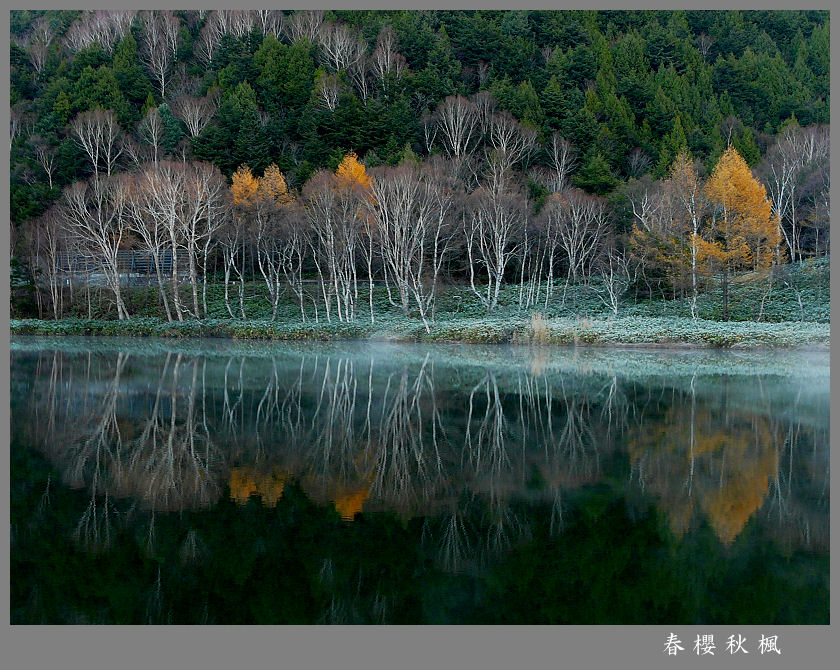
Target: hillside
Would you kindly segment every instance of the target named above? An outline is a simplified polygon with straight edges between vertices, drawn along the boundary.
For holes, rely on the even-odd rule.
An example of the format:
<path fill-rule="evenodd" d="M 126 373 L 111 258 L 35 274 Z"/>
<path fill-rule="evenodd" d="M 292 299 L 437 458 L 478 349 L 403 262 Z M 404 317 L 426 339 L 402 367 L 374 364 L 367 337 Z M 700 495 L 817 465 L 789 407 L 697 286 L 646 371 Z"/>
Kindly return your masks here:
<path fill-rule="evenodd" d="M 150 108 L 159 108 L 163 124 L 160 151 L 176 155 L 182 152 L 217 165 L 228 178 L 244 162 L 259 174 L 273 161 L 298 189 L 318 167 L 335 168 L 347 151 L 355 151 L 368 167 L 399 162 L 408 146 L 416 155 L 428 152 L 423 120 L 449 95 L 490 92 L 500 108 L 536 130 L 544 141 L 556 130 L 576 147 L 580 156 L 573 178 L 577 186 L 600 193 L 647 172 L 663 177 L 681 145 L 711 167 L 730 141 L 753 167 L 785 122 L 794 116 L 802 126 L 829 123 L 829 12 L 793 11 L 471 11 L 347 11 L 263 16 L 184 11 L 169 12 L 174 53 L 156 58 L 143 15 L 108 17 L 67 11 L 12 11 L 11 71 L 12 141 L 12 216 L 17 223 L 41 212 L 66 186 L 91 172 L 68 126 L 75 116 L 98 106 L 115 112 L 123 132 L 144 144 L 139 123 Z M 328 25 L 336 39 L 358 40 L 368 62 L 364 77 L 349 62 L 329 58 L 317 36 Z M 210 115 L 200 109 L 188 125 L 185 107 L 191 100 L 212 101 Z M 39 148 L 55 152 L 49 179 L 39 160 Z M 388 52 L 395 66 L 376 66 L 376 55 Z M 547 156 L 537 156 L 533 165 L 547 165 Z M 537 196 L 542 188 L 537 180 L 530 186 Z"/>
<path fill-rule="evenodd" d="M 274 323 L 294 329 L 296 323 L 338 323 L 342 329 L 409 337 L 418 318 L 428 338 L 447 337 L 440 324 L 464 319 L 529 328 L 527 320 L 685 319 L 709 322 L 829 322 L 827 275 L 830 243 L 829 13 L 816 11 L 168 11 L 12 11 L 10 52 L 11 88 L 12 315 L 18 317 L 112 319 L 136 322 L 138 318 L 164 319 L 167 325 L 225 320 Z"/>

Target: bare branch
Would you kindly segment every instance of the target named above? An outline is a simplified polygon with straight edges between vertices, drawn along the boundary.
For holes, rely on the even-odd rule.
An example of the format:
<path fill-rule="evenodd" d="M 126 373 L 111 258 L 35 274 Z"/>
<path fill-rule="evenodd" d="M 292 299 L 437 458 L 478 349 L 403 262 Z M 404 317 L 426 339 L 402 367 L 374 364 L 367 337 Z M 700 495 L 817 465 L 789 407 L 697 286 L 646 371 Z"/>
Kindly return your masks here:
<path fill-rule="evenodd" d="M 479 122 L 478 111 L 473 103 L 462 96 L 456 95 L 447 97 L 438 107 L 435 114 L 437 125 L 443 141 L 445 149 L 449 155 L 460 161 L 466 157 L 473 150 L 476 139 Z"/>
<path fill-rule="evenodd" d="M 174 115 L 185 123 L 191 137 L 197 137 L 213 117 L 218 107 L 218 94 L 209 94 L 205 97 L 196 97 L 189 95 L 183 95 L 175 99 L 171 106 Z M 213 89 L 216 93 L 219 89 Z"/>
<path fill-rule="evenodd" d="M 91 163 L 94 173 L 98 173 L 102 166 L 109 177 L 110 176 L 123 149 L 119 139 L 121 131 L 113 110 L 104 110 L 97 108 L 80 114 L 74 118 L 70 125 L 75 140 L 87 155 Z"/>
<path fill-rule="evenodd" d="M 307 39 L 313 44 L 317 43 L 320 28 L 324 20 L 324 12 L 321 10 L 298 10 L 282 24 L 282 30 L 291 43 L 295 43 L 303 39 Z"/>
<path fill-rule="evenodd" d="M 144 13 L 144 24 L 141 54 L 142 59 L 154 77 L 161 97 L 165 98 L 170 67 L 177 51 L 180 40 L 180 26 L 178 20 L 170 10 L 153 10 Z"/>
<path fill-rule="evenodd" d="M 321 26 L 318 32 L 318 42 L 323 61 L 336 72 L 343 70 L 348 71 L 365 56 L 366 45 L 356 30 L 345 24 L 335 23 L 326 23 Z"/>

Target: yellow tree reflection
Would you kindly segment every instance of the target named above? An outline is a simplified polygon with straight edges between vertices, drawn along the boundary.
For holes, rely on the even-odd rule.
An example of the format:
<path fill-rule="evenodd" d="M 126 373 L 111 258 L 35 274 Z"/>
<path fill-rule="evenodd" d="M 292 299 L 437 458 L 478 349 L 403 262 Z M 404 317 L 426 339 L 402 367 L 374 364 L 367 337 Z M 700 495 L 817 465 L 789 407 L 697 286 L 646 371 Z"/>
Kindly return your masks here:
<path fill-rule="evenodd" d="M 240 504 L 246 504 L 252 495 L 258 495 L 261 499 L 263 504 L 269 507 L 275 507 L 282 495 L 289 475 L 276 466 L 267 472 L 262 472 L 253 466 L 246 466 L 232 469 L 228 481 L 231 499 Z"/>
<path fill-rule="evenodd" d="M 770 483 L 777 477 L 778 463 L 776 448 L 778 430 L 768 417 L 757 415 L 749 415 L 705 405 L 700 407 L 692 397 L 691 402 L 674 403 L 657 422 L 647 421 L 643 427 L 631 429 L 628 434 L 628 446 L 634 477 L 640 487 L 652 493 L 665 511 L 672 531 L 677 535 L 683 535 L 691 526 L 698 513 L 702 513 L 722 543 L 729 546 L 741 532 L 749 520 L 763 505 L 770 491 Z"/>

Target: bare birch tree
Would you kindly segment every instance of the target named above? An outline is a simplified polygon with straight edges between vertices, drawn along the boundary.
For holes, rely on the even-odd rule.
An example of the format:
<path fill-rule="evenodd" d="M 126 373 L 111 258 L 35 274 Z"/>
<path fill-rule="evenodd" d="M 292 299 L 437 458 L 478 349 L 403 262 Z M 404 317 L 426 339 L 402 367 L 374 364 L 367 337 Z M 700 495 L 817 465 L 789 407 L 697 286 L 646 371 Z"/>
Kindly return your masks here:
<path fill-rule="evenodd" d="M 225 306 L 231 318 L 236 318 L 230 304 L 230 285 L 234 272 L 237 276 L 238 282 L 239 314 L 242 319 L 246 318 L 244 303 L 244 260 L 245 250 L 244 246 L 245 230 L 244 218 L 234 209 L 230 216 L 226 217 L 223 224 L 217 233 L 217 240 L 222 252 L 224 284 L 224 294 Z"/>
<path fill-rule="evenodd" d="M 491 120 L 497 109 L 497 103 L 493 95 L 488 91 L 483 90 L 474 94 L 470 99 L 474 106 L 478 117 L 479 127 L 482 134 L 486 135 L 490 134 Z"/>
<path fill-rule="evenodd" d="M 65 189 L 61 212 L 70 233 L 78 238 L 87 249 L 99 259 L 106 283 L 114 293 L 119 320 L 130 318 L 122 297 L 118 253 L 128 230 L 128 218 L 126 214 L 126 191 L 123 183 L 115 178 L 100 178 L 94 177 L 89 183 L 78 182 Z"/>
<path fill-rule="evenodd" d="M 415 301 L 426 329 L 430 331 L 428 319 L 434 305 L 435 293 L 441 266 L 448 250 L 452 232 L 450 215 L 454 202 L 454 184 L 440 160 L 431 160 L 423 169 L 410 163 L 393 168 L 382 168 L 372 173 L 371 198 L 367 201 L 368 209 L 373 219 L 387 276 L 393 278 L 397 286 L 403 313 L 408 314 L 410 301 Z"/>
<path fill-rule="evenodd" d="M 275 321 L 284 286 L 284 279 L 288 278 L 286 261 L 289 261 L 288 269 L 292 274 L 296 268 L 293 259 L 287 259 L 287 251 L 285 235 L 288 231 L 288 213 L 286 209 L 286 193 L 275 193 L 263 187 L 265 182 L 263 180 L 249 208 L 253 221 L 253 235 L 258 269 L 264 280 L 268 293 L 271 310 L 271 320 Z M 293 275 L 293 280 L 298 278 Z"/>
<path fill-rule="evenodd" d="M 358 62 L 365 54 L 365 48 L 364 43 L 356 30 L 346 24 L 331 22 L 322 24 L 319 30 L 317 39 L 322 60 L 327 65 L 335 72 L 343 70 L 349 72 L 352 66 Z"/>
<path fill-rule="evenodd" d="M 305 305 L 305 295 L 303 279 L 303 269 L 307 251 L 311 244 L 309 229 L 299 223 L 303 215 L 296 203 L 285 206 L 284 216 L 280 217 L 280 229 L 278 233 L 280 244 L 280 268 L 283 273 L 290 288 L 298 300 L 302 322 L 307 320 Z"/>
<path fill-rule="evenodd" d="M 36 79 L 44 69 L 49 53 L 49 46 L 47 42 L 36 40 L 31 42 L 27 50 L 27 54 L 35 72 Z"/>
<path fill-rule="evenodd" d="M 228 12 L 230 17 L 229 22 L 229 27 L 228 32 L 238 39 L 244 38 L 252 31 L 255 24 L 256 16 L 256 12 L 252 10 L 237 9 L 235 10 L 218 10 L 221 12 Z"/>
<path fill-rule="evenodd" d="M 339 96 L 341 91 L 341 84 L 338 78 L 334 75 L 321 71 L 320 75 L 316 82 L 315 87 L 317 97 L 320 103 L 324 105 L 329 111 L 334 111 L 338 103 Z"/>
<path fill-rule="evenodd" d="M 464 226 L 470 275 L 470 287 L 489 314 L 497 307 L 501 287 L 507 266 L 519 251 L 528 217 L 528 202 L 521 188 L 507 175 L 497 176 L 471 194 L 467 213 L 464 218 Z M 476 267 L 482 267 L 487 276 L 486 289 L 479 290 L 476 286 Z"/>
<path fill-rule="evenodd" d="M 829 152 L 829 134 L 827 128 L 819 126 L 802 128 L 795 124 L 790 124 L 783 130 L 767 153 L 760 167 L 774 210 L 779 222 L 779 229 L 788 251 L 791 261 L 801 260 L 802 252 L 800 247 L 801 227 L 800 207 L 803 200 L 803 185 L 809 173 L 818 168 L 821 162 L 827 159 Z"/>
<path fill-rule="evenodd" d="M 76 116 L 70 124 L 74 139 L 83 150 L 89 159 L 95 175 L 103 168 L 106 175 L 110 177 L 123 150 L 123 146 L 120 140 L 121 130 L 113 110 L 96 109 L 81 113 Z"/>
<path fill-rule="evenodd" d="M 548 172 L 542 182 L 551 193 L 560 193 L 569 186 L 569 177 L 577 163 L 576 151 L 570 141 L 561 136 L 558 132 L 554 132 L 549 140 L 546 148 L 548 167 Z"/>
<path fill-rule="evenodd" d="M 628 154 L 627 163 L 627 169 L 629 177 L 638 179 L 643 175 L 651 163 L 651 159 L 640 147 L 636 147 Z"/>
<path fill-rule="evenodd" d="M 607 228 L 606 201 L 596 196 L 589 195 L 578 189 L 571 189 L 562 194 L 549 196 L 545 206 L 547 216 L 552 217 L 557 228 L 558 242 L 567 260 L 567 278 L 576 281 L 581 275 L 585 275 L 595 256 L 599 243 Z"/>
<path fill-rule="evenodd" d="M 85 48 L 94 42 L 98 42 L 106 52 L 110 53 L 116 41 L 122 38 L 128 30 L 137 12 L 136 10 L 97 10 L 83 12 L 81 16 L 71 24 L 64 36 L 64 43 L 71 52 L 75 52 Z"/>
<path fill-rule="evenodd" d="M 478 112 L 474 104 L 464 96 L 454 95 L 446 98 L 437 108 L 435 114 L 438 132 L 448 155 L 456 160 L 459 164 L 472 152 L 478 139 L 480 129 Z"/>
<path fill-rule="evenodd" d="M 159 149 L 163 139 L 164 131 L 163 122 L 157 107 L 149 109 L 138 125 L 138 136 L 152 148 L 153 161 L 156 165 L 159 159 Z"/>
<path fill-rule="evenodd" d="M 699 166 L 692 163 L 687 154 L 683 152 L 678 155 L 671 168 L 670 177 L 665 185 L 680 206 L 686 223 L 688 244 L 690 250 L 692 293 L 690 303 L 691 314 L 693 319 L 697 319 L 698 275 L 698 250 L 701 239 L 700 235 L 702 220 L 708 208 L 709 204 L 704 192 L 704 185 L 699 175 Z"/>
<path fill-rule="evenodd" d="M 290 42 L 295 43 L 303 39 L 307 39 L 314 44 L 317 42 L 319 31 L 324 20 L 324 12 L 321 10 L 298 10 L 291 15 L 287 20 L 283 22 L 282 29 L 284 33 Z"/>
<path fill-rule="evenodd" d="M 263 35 L 272 35 L 279 39 L 282 33 L 283 19 L 282 11 L 274 9 L 262 9 L 256 11 L 257 23 Z"/>
<path fill-rule="evenodd" d="M 207 19 L 199 34 L 195 48 L 195 52 L 198 59 L 205 67 L 209 68 L 213 66 L 215 54 L 219 47 L 225 32 L 219 21 L 217 12 L 212 12 Z"/>
<path fill-rule="evenodd" d="M 193 315 L 198 318 L 207 313 L 206 291 L 207 287 L 207 267 L 210 249 L 217 231 L 223 223 L 227 207 L 226 197 L 228 192 L 226 181 L 216 166 L 205 162 L 193 162 L 182 167 L 185 173 L 183 197 L 183 208 L 180 222 L 187 258 L 193 302 Z M 198 296 L 199 268 L 201 272 L 202 297 L 200 305 Z"/>
<path fill-rule="evenodd" d="M 66 224 L 59 210 L 54 207 L 48 210 L 34 221 L 30 234 L 31 238 L 30 242 L 33 246 L 38 259 L 46 277 L 52 311 L 54 320 L 61 318 L 63 303 L 63 291 L 64 283 L 60 275 L 64 260 L 68 253 L 69 243 Z"/>
<path fill-rule="evenodd" d="M 399 80 L 406 68 L 406 60 L 398 51 L 398 40 L 395 32 L 390 24 L 386 24 L 381 30 L 377 40 L 377 44 L 371 57 L 370 70 L 379 81 L 386 98 L 388 97 L 388 81 L 393 80 Z"/>
<path fill-rule="evenodd" d="M 356 186 L 339 184 L 335 176 L 328 172 L 321 171 L 311 178 L 304 188 L 303 194 L 307 216 L 313 231 L 311 243 L 328 321 L 331 321 L 332 299 L 336 299 L 336 313 L 339 321 L 355 320 L 358 295 L 358 278 L 356 272 L 356 257 L 362 213 L 362 197 Z"/>
<path fill-rule="evenodd" d="M 55 163 L 57 151 L 48 144 L 45 139 L 39 136 L 33 136 L 30 140 L 32 144 L 36 160 L 43 169 L 48 178 L 49 189 L 52 189 L 53 183 L 53 175 L 55 171 Z"/>
<path fill-rule="evenodd" d="M 183 243 L 181 220 L 182 216 L 182 201 L 186 188 L 186 172 L 182 163 L 170 161 L 159 161 L 151 177 L 147 176 L 143 184 L 143 190 L 146 198 L 145 205 L 147 214 L 152 217 L 165 233 L 169 243 L 169 250 L 171 254 L 170 291 L 176 319 L 180 321 L 184 320 L 184 309 L 180 298 L 179 258 Z"/>
<path fill-rule="evenodd" d="M 640 179 L 632 179 L 622 186 L 622 193 L 629 203 L 636 223 L 641 230 L 648 232 L 659 231 L 663 230 L 663 220 L 667 215 L 665 205 L 665 196 L 662 182 L 654 181 L 649 175 L 645 175 Z"/>
<path fill-rule="evenodd" d="M 503 171 L 512 168 L 519 163 L 527 160 L 536 147 L 537 131 L 532 128 L 525 127 L 508 112 L 493 113 L 489 120 L 489 142 Z"/>
<path fill-rule="evenodd" d="M 600 271 L 601 281 L 597 294 L 601 302 L 612 311 L 613 315 L 617 316 L 622 296 L 630 283 L 629 258 L 621 243 L 613 235 L 603 235 L 601 247 L 597 252 L 596 265 Z"/>
<path fill-rule="evenodd" d="M 171 106 L 174 115 L 185 123 L 191 137 L 198 137 L 215 114 L 218 107 L 218 89 L 214 88 L 206 97 L 198 97 L 190 95 L 182 95 L 175 99 Z"/>
<path fill-rule="evenodd" d="M 126 186 L 127 199 L 126 201 L 129 230 L 137 236 L 149 254 L 154 269 L 162 304 L 168 321 L 174 321 L 166 290 L 166 280 L 163 273 L 166 252 L 170 245 L 170 241 L 164 218 L 160 214 L 153 195 L 158 187 L 157 181 L 159 177 L 156 163 L 145 166 L 140 172 L 128 173 L 123 176 Z"/>
<path fill-rule="evenodd" d="M 180 26 L 178 20 L 170 10 L 152 10 L 144 14 L 144 26 L 142 41 L 141 57 L 151 73 L 157 85 L 161 98 L 166 98 L 166 87 L 169 77 L 169 72 L 180 42 Z"/>
<path fill-rule="evenodd" d="M 40 42 L 48 46 L 51 44 L 55 36 L 55 34 L 49 20 L 46 16 L 42 16 L 33 21 L 30 34 L 33 41 Z"/>

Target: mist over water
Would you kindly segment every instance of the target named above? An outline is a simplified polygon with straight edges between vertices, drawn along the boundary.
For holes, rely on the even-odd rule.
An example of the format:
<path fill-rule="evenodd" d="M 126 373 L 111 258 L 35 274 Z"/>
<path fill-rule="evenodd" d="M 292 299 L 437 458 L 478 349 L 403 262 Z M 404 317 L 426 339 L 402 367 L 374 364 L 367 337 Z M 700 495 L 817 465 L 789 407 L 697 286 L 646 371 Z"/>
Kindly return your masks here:
<path fill-rule="evenodd" d="M 723 352 L 688 350 L 578 349 L 372 343 L 304 343 L 16 338 L 11 342 L 13 615 L 18 622 L 215 623 L 343 622 L 348 623 L 638 623 L 677 622 L 819 623 L 828 620 L 829 456 L 829 357 L 826 351 Z M 50 555 L 70 554 L 69 564 L 133 573 L 127 585 L 107 580 L 71 590 Z"/>

